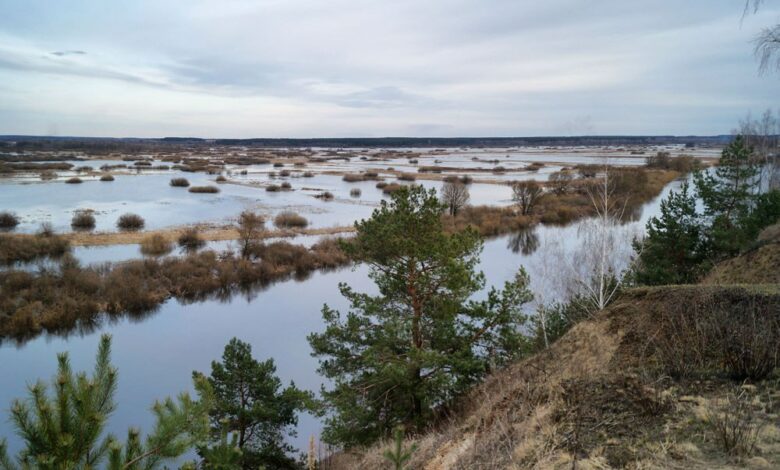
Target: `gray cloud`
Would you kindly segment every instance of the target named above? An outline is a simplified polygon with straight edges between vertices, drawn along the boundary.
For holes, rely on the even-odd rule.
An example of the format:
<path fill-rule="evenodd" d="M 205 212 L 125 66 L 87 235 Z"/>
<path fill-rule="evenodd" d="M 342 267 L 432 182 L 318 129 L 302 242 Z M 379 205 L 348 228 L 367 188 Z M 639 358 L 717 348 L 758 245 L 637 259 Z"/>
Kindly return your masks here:
<path fill-rule="evenodd" d="M 726 133 L 745 112 L 778 105 L 778 77 L 758 77 L 749 42 L 758 30 L 777 19 L 780 10 L 767 8 L 741 21 L 742 5 L 732 0 L 654 0 L 646 2 L 561 0 L 493 0 L 487 4 L 477 0 L 385 0 L 187 1 L 158 2 L 143 0 L 104 7 L 100 2 L 71 5 L 31 0 L 7 5 L 0 20 L 0 102 L 8 103 L 0 122 L 0 133 L 29 133 L 47 115 L 63 120 L 57 127 L 63 133 L 92 134 L 95 113 L 101 113 L 101 132 L 120 135 L 131 129 L 144 135 L 194 134 L 207 136 L 306 135 L 522 135 L 588 133 Z M 79 45 L 80 49 L 64 49 L 63 44 Z"/>

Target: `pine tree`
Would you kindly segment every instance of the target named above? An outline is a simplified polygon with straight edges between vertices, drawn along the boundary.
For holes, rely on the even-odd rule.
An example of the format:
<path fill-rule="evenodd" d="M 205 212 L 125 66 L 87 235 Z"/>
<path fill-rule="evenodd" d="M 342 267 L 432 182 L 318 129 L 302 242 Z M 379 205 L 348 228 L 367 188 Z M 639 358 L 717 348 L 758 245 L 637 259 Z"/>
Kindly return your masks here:
<path fill-rule="evenodd" d="M 325 331 L 308 336 L 315 356 L 320 358 L 320 373 L 332 381 L 334 388 L 322 393 L 334 413 L 328 418 L 323 437 L 328 442 L 347 445 L 366 444 L 388 435 L 400 423 L 412 429 L 422 429 L 436 409 L 463 393 L 492 367 L 503 363 L 521 352 L 526 344 L 519 328 L 525 318 L 520 309 L 522 304 L 531 300 L 527 275 L 521 270 L 513 281 L 507 283 L 503 292 L 491 289 L 485 301 L 468 300 L 485 286 L 484 275 L 475 270 L 483 243 L 472 229 L 451 235 L 443 233 L 441 218 L 444 208 L 437 199 L 435 192 L 412 186 L 393 193 L 391 202 L 384 201 L 371 217 L 356 224 L 357 236 L 343 247 L 353 257 L 370 266 L 370 277 L 377 285 L 379 295 L 361 294 L 342 283 L 340 290 L 352 306 L 345 316 L 327 306 L 323 308 Z"/>
<path fill-rule="evenodd" d="M 708 236 L 711 240 L 715 254 L 720 257 L 734 255 L 738 253 L 741 246 L 750 241 L 741 224 L 749 215 L 754 206 L 759 184 L 759 168 L 753 157 L 753 148 L 747 145 L 743 136 L 739 135 L 723 150 L 720 161 L 714 171 L 700 171 L 694 175 L 697 192 L 704 205 L 704 215 L 710 220 Z"/>
<path fill-rule="evenodd" d="M 31 387 L 29 401 L 15 401 L 11 410 L 12 421 L 25 446 L 16 459 L 18 465 L 7 455 L 5 442 L 0 440 L 0 470 L 31 469 L 79 469 L 100 468 L 133 470 L 158 468 L 165 460 L 179 457 L 196 444 L 206 439 L 208 431 L 208 410 L 211 402 L 209 384 L 204 381 L 194 381 L 200 399 L 194 400 L 187 394 L 181 394 L 178 399 L 155 403 L 153 410 L 156 416 L 155 427 L 143 442 L 139 431 L 130 428 L 126 442 L 122 443 L 110 434 L 104 435 L 105 426 L 116 406 L 114 400 L 117 382 L 117 371 L 110 363 L 110 336 L 105 335 L 101 338 L 95 369 L 91 376 L 72 372 L 67 354 L 58 354 L 58 371 L 52 385 L 54 393 L 51 397 L 42 381 Z"/>
<path fill-rule="evenodd" d="M 635 248 L 639 254 L 634 273 L 636 282 L 648 285 L 679 284 L 694 283 L 702 273 L 706 271 L 706 262 L 709 255 L 704 236 L 703 221 L 696 211 L 696 198 L 690 192 L 686 181 L 678 192 L 673 191 L 661 202 L 660 217 L 652 217 L 647 223 L 647 234 L 643 242 L 635 242 Z"/>
<path fill-rule="evenodd" d="M 295 460 L 288 455 L 293 449 L 284 442 L 284 437 L 297 423 L 297 412 L 311 407 L 311 395 L 299 390 L 293 384 L 283 389 L 281 381 L 276 375 L 276 368 L 272 359 L 261 362 L 253 358 L 250 345 L 234 338 L 225 347 L 221 362 L 212 361 L 211 374 L 207 379 L 214 392 L 214 404 L 210 414 L 212 435 L 220 436 L 227 422 L 228 431 L 236 433 L 237 439 L 236 445 L 242 451 L 241 468 L 256 468 L 261 465 L 268 469 L 295 468 Z M 194 377 L 202 377 L 201 373 L 195 372 Z"/>

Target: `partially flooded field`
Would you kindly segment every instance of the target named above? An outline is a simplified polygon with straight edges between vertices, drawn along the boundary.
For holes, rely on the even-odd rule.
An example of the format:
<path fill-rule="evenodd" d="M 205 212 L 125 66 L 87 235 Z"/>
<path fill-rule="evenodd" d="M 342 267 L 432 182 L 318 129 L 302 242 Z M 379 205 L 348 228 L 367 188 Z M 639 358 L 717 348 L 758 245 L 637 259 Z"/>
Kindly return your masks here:
<path fill-rule="evenodd" d="M 353 222 L 368 217 L 389 194 L 384 188 L 391 184 L 417 184 L 439 191 L 446 180 L 466 181 L 471 205 L 486 213 L 499 209 L 511 214 L 517 211 L 510 181 L 534 179 L 543 183 L 553 174 L 564 169 L 584 181 L 596 170 L 592 165 L 639 168 L 648 154 L 668 150 L 671 155 L 690 154 L 705 162 L 712 157 L 711 149 L 692 151 L 678 146 L 668 149 L 563 148 L 545 149 L 408 149 L 393 152 L 355 149 L 274 150 L 233 152 L 218 159 L 217 151 L 210 155 L 148 155 L 129 162 L 121 155 L 91 159 L 83 155 L 69 164 L 94 168 L 61 170 L 54 177 L 30 171 L 6 173 L 0 179 L 0 210 L 16 213 L 19 223 L 10 233 L 33 234 L 45 226 L 72 241 L 71 255 L 84 268 L 107 269 L 145 257 L 137 241 L 148 233 L 170 234 L 197 225 L 206 240 L 201 252 L 214 251 L 219 258 L 240 251 L 234 227 L 238 214 L 248 209 L 266 217 L 267 244 L 282 240 L 308 248 L 334 235 L 347 236 Z M 311 390 L 318 390 L 323 380 L 316 372 L 316 361 L 310 357 L 306 335 L 322 328 L 320 309 L 324 301 L 335 308 L 346 307 L 337 286 L 344 281 L 359 291 L 372 291 L 365 267 L 359 264 L 326 272 L 315 270 L 240 289 L 221 290 L 186 299 L 173 294 L 141 312 L 102 315 L 58 330 L 0 343 L 0 360 L 11 385 L 0 390 L 0 405 L 24 394 L 24 384 L 53 372 L 52 352 L 69 349 L 76 369 L 88 366 L 101 331 L 114 334 L 114 361 L 120 371 L 118 400 L 121 404 L 110 428 L 118 431 L 130 425 L 148 429 L 152 418 L 141 413 L 155 397 L 190 388 L 190 370 L 205 370 L 227 341 L 234 336 L 253 343 L 257 357 L 275 356 L 280 378 Z M 486 273 L 487 289 L 511 279 L 521 266 L 527 270 L 540 303 L 562 298 L 566 293 L 550 267 L 572 262 L 583 248 L 581 232 L 587 220 L 553 224 L 519 217 L 522 228 L 489 232 L 479 267 Z M 614 254 L 620 269 L 628 265 L 631 255 L 630 239 L 640 233 L 649 217 L 657 214 L 660 199 L 680 183 L 673 180 L 646 202 L 637 206 L 621 225 L 613 229 L 620 240 Z M 60 272 L 60 260 L 43 258 L 2 268 L 32 273 Z M 302 415 L 294 445 L 303 449 L 309 437 L 320 432 L 320 420 Z M 282 230 L 274 226 L 274 216 L 290 210 L 306 218 L 306 228 Z M 123 232 L 116 228 L 116 220 L 124 213 L 139 214 L 146 222 L 141 232 Z M 95 218 L 95 228 L 85 232 L 71 228 L 73 214 L 89 209 Z M 171 353 L 162 358 L 146 344 L 166 342 Z M 163 259 L 186 259 L 190 252 L 177 246 Z M 214 185 L 218 193 L 192 193 L 188 188 Z M 171 186 L 173 178 L 186 178 L 189 186 Z M 149 169 L 137 169 L 134 161 L 149 161 Z M 2 423 L 0 434 L 11 435 L 8 423 Z M 575 196 L 571 194 L 556 202 L 565 205 Z M 10 440 L 10 449 L 18 449 L 19 441 Z M 544 191 L 552 194 L 555 188 L 546 185 Z M 153 389 L 141 385 L 154 382 Z M 80 183 L 66 181 L 79 177 Z"/>

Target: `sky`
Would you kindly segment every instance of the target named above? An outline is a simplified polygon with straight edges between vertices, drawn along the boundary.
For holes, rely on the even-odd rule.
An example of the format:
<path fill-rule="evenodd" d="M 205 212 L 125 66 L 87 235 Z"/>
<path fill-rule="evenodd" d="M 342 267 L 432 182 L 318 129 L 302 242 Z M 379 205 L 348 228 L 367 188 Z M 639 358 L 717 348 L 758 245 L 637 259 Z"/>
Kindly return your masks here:
<path fill-rule="evenodd" d="M 187 136 L 211 138 L 290 137 L 471 136 L 644 135 L 709 135 L 729 133 L 746 114 L 780 107 L 780 73 L 759 75 L 751 41 L 762 28 L 780 21 L 780 0 L 767 0 L 758 14 L 743 15 L 743 0 L 220 0 L 132 0 L 0 0 L 0 134 L 142 137 Z"/>

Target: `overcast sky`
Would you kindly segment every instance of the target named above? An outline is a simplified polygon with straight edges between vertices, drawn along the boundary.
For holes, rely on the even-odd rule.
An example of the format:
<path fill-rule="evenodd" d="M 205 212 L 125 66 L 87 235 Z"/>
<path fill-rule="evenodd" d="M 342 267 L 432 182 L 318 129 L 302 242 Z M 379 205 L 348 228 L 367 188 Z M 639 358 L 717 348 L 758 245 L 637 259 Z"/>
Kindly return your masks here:
<path fill-rule="evenodd" d="M 610 134 L 727 134 L 742 116 L 780 105 L 780 74 L 758 76 L 751 41 L 760 29 L 780 20 L 780 1 L 768 0 L 760 13 L 742 18 L 743 0 L 275 0 L 237 1 L 0 0 L 0 134 L 162 137 L 503 136 Z"/>

